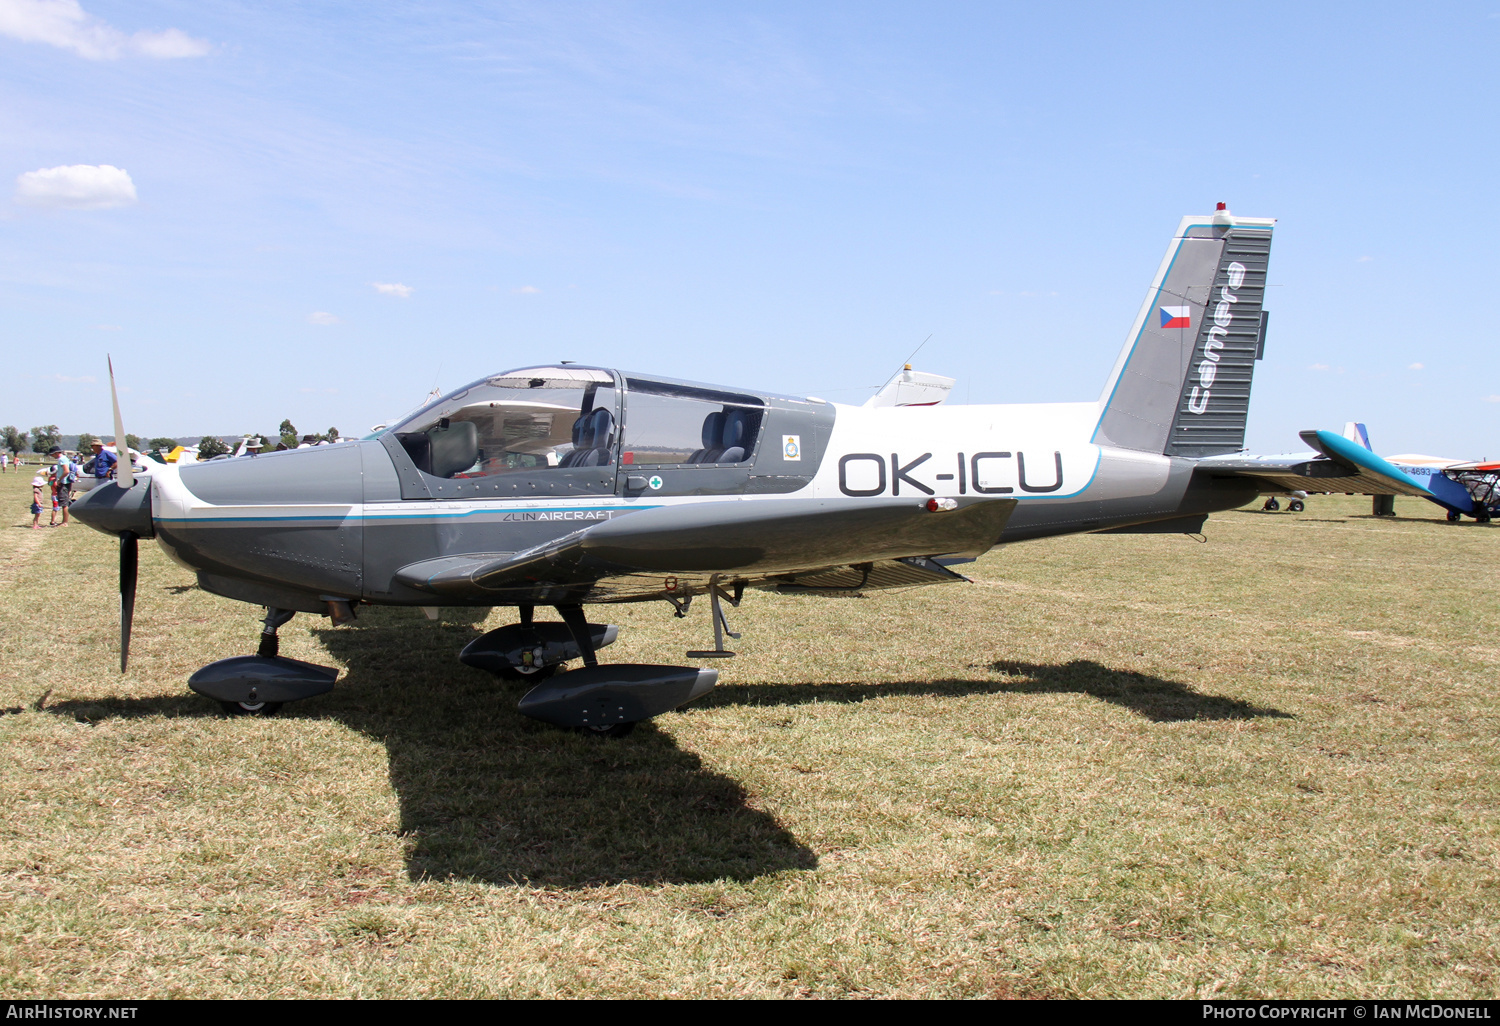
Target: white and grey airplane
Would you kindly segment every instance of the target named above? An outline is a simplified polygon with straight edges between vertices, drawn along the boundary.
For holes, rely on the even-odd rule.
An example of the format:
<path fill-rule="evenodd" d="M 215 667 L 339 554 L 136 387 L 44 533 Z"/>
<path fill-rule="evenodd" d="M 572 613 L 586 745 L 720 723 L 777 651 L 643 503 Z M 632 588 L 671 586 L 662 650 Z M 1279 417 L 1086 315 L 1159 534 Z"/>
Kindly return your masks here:
<path fill-rule="evenodd" d="M 948 406 L 944 379 L 907 372 L 864 407 L 577 364 L 526 367 L 483 378 L 431 402 L 402 421 L 358 442 L 186 466 L 156 465 L 93 491 L 74 507 L 78 520 L 122 537 L 122 671 L 128 652 L 137 538 L 152 538 L 210 592 L 266 608 L 259 655 L 217 661 L 194 675 L 189 685 L 235 712 L 263 712 L 332 688 L 337 672 L 277 656 L 276 629 L 298 611 L 322 614 L 341 625 L 362 605 L 518 607 L 518 622 L 490 632 L 467 647 L 460 658 L 509 678 L 534 680 L 521 710 L 559 725 L 611 734 L 700 696 L 716 683 L 716 670 L 694 666 L 601 665 L 596 656 L 618 629 L 586 622 L 584 605 L 665 600 L 681 615 L 698 596 L 711 603 L 715 648 L 688 654 L 696 661 L 726 655 L 724 606 L 757 589 L 820 595 L 966 581 L 951 567 L 1010 542 L 1077 532 L 1198 532 L 1210 512 L 1238 507 L 1278 487 L 1215 456 L 1241 452 L 1253 372 L 1265 340 L 1264 294 L 1273 220 L 1233 216 L 1221 203 L 1216 213 L 1181 220 L 1097 402 Z M 536 622 L 537 605 L 555 606 L 563 622 Z M 585 667 L 551 676 L 565 661 L 582 658 Z"/>

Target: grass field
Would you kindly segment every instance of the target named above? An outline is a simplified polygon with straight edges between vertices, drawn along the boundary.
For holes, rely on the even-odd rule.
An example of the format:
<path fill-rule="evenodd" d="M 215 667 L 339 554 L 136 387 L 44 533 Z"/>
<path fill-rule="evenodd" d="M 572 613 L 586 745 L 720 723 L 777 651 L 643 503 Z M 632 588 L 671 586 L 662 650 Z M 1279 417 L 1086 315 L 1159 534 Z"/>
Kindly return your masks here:
<path fill-rule="evenodd" d="M 368 610 L 349 628 L 301 614 L 282 633 L 284 654 L 343 667 L 339 688 L 266 719 L 226 719 L 184 682 L 205 661 L 254 651 L 258 611 L 196 590 L 192 577 L 145 543 L 131 672 L 118 672 L 114 540 L 81 527 L 25 531 L 28 474 L 0 477 L 0 765 L 0 995 L 7 997 L 548 997 L 552 996 L 1495 997 L 1500 988 L 1499 534 L 1486 525 L 1444 523 L 1436 506 L 1398 498 L 1396 519 L 1370 518 L 1368 498 L 1314 497 L 1303 515 L 1224 512 L 1209 519 L 1206 545 L 1178 536 L 1075 537 L 996 550 L 969 570 L 978 583 L 838 600 L 752 594 L 731 621 L 744 635 L 716 693 L 619 741 L 594 741 L 528 721 L 514 710 L 522 689 L 456 663 L 462 643 L 507 618 L 425 620 L 417 610 Z M 711 638 L 706 609 L 675 621 L 665 603 L 605 610 L 624 630 L 612 659 L 676 662 Z"/>

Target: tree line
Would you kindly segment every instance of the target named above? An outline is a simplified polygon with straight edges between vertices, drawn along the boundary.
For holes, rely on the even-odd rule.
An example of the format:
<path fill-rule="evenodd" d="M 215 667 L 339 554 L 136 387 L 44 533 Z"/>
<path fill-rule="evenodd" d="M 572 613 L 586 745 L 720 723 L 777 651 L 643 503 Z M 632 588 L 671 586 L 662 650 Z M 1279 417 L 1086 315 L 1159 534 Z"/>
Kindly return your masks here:
<path fill-rule="evenodd" d="M 27 451 L 44 454 L 61 447 L 62 435 L 56 424 L 33 426 L 28 433 L 10 425 L 0 428 L 0 446 L 15 456 Z M 240 437 L 259 439 L 262 451 L 296 447 L 304 442 L 337 441 L 341 434 L 335 426 L 323 434 L 301 435 L 289 419 L 284 419 L 279 426 L 277 438 L 274 442 L 264 434 L 248 433 Z M 175 438 L 157 437 L 144 440 L 134 434 L 126 433 L 126 444 L 132 449 L 139 451 L 160 450 L 169 451 L 179 444 Z M 198 445 L 200 457 L 205 458 L 232 452 L 232 447 L 219 436 L 203 436 Z M 88 431 L 79 435 L 76 447 L 79 452 L 86 452 L 95 441 L 104 440 Z"/>

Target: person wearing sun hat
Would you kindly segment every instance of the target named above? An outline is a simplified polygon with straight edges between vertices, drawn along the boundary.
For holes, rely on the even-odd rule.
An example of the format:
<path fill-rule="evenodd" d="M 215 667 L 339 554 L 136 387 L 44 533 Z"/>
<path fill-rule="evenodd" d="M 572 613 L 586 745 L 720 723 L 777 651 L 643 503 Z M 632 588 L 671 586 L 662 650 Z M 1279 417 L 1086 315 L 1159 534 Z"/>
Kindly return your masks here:
<path fill-rule="evenodd" d="M 32 491 L 31 511 L 33 515 L 33 521 L 31 527 L 35 529 L 40 529 L 39 519 L 42 507 L 43 491 L 47 484 L 41 474 L 36 474 L 31 481 Z"/>
<path fill-rule="evenodd" d="M 103 443 L 96 439 L 91 443 L 93 455 L 91 460 L 83 466 L 86 471 L 92 471 L 93 475 L 97 481 L 103 481 L 115 476 L 118 461 L 116 455 L 105 448 Z"/>

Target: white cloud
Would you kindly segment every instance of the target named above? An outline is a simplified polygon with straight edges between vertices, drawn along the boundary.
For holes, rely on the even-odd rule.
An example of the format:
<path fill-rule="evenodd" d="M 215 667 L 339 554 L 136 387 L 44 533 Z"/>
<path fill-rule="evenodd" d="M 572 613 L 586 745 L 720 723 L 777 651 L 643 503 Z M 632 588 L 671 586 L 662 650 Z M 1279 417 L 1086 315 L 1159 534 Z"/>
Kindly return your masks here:
<path fill-rule="evenodd" d="M 143 30 L 129 35 L 86 13 L 76 0 L 0 0 L 0 34 L 26 42 L 43 43 L 65 49 L 89 60 L 115 59 L 128 54 L 162 59 L 202 56 L 211 51 L 210 43 L 190 37 L 177 28 L 154 33 Z"/>
<path fill-rule="evenodd" d="M 321 325 L 332 325 L 340 323 L 340 318 L 326 311 L 315 311 L 308 316 L 308 322 L 312 324 Z"/>
<path fill-rule="evenodd" d="M 518 294 L 539 294 L 541 290 L 535 286 L 527 285 L 514 289 L 513 291 Z"/>
<path fill-rule="evenodd" d="M 1409 365 L 1407 369 L 1410 370 L 1419 371 L 1424 369 L 1424 365 L 1420 362 L 1416 362 Z"/>
<path fill-rule="evenodd" d="M 405 284 L 372 282 L 372 286 L 380 293 L 405 299 L 410 297 L 415 289 Z"/>
<path fill-rule="evenodd" d="M 1373 256 L 1365 255 L 1358 258 L 1356 262 L 1372 262 Z"/>
<path fill-rule="evenodd" d="M 115 331 L 122 330 L 122 326 L 114 324 L 97 324 L 93 326 L 96 330 L 111 331 Z"/>
<path fill-rule="evenodd" d="M 68 165 L 27 172 L 17 176 L 15 197 L 18 202 L 31 206 L 76 209 L 93 209 L 123 206 L 137 202 L 135 186 L 127 171 L 110 165 Z"/>
<path fill-rule="evenodd" d="M 1320 371 L 1325 371 L 1330 369 L 1329 365 L 1320 363 L 1316 363 L 1309 366 L 1309 370 Z"/>
<path fill-rule="evenodd" d="M 1500 395 L 1491 395 L 1484 397 L 1484 402 L 1496 403 L 1500 403 Z"/>
<path fill-rule="evenodd" d="M 134 48 L 144 56 L 160 59 L 170 59 L 203 56 L 210 52 L 211 46 L 207 41 L 193 38 L 178 29 L 168 29 L 159 33 L 137 32 L 131 38 Z"/>

